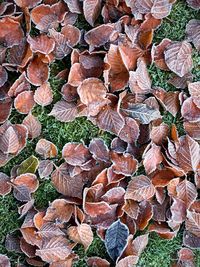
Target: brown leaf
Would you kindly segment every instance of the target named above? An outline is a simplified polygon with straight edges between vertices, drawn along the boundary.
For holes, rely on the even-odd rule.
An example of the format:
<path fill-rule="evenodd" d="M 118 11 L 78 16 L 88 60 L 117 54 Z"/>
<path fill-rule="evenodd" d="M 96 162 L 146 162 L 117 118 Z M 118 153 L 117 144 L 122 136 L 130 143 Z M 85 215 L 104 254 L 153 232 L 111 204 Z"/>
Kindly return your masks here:
<path fill-rule="evenodd" d="M 27 81 L 26 76 L 24 71 L 14 83 L 13 83 L 8 92 L 8 94 L 10 97 L 14 97 L 15 95 L 15 97 L 19 94 L 24 91 L 29 91 L 31 88 L 30 83 Z"/>
<path fill-rule="evenodd" d="M 137 202 L 133 200 L 129 199 L 127 199 L 126 198 L 125 203 L 122 207 L 123 211 L 129 216 L 134 219 L 137 219 L 139 212 L 139 206 Z"/>
<path fill-rule="evenodd" d="M 137 262 L 138 263 L 139 258 L 138 256 L 134 256 L 131 255 L 127 256 L 125 258 L 121 259 L 117 262 L 116 267 L 125 267 L 132 266 L 136 266 Z"/>
<path fill-rule="evenodd" d="M 199 155 L 200 151 L 200 147 L 198 143 L 189 136 L 187 135 L 186 135 L 179 138 L 179 144 L 177 145 L 176 158 L 180 168 L 181 168 L 186 172 L 193 171 L 191 170 L 196 171 L 200 160 Z"/>
<path fill-rule="evenodd" d="M 27 68 L 27 77 L 31 84 L 35 86 L 40 86 L 46 82 L 48 82 L 47 81 L 49 77 L 49 66 L 45 63 L 42 61 L 40 57 L 35 57 L 29 64 Z"/>
<path fill-rule="evenodd" d="M 14 0 L 14 1 L 16 4 L 17 5 L 22 8 L 32 8 L 41 2 L 41 0 L 22 0 L 24 1 L 20 0 Z"/>
<path fill-rule="evenodd" d="M 16 236 L 16 234 L 14 231 L 13 233 L 7 234 L 5 240 L 5 248 L 9 251 L 11 251 L 15 252 L 20 253 L 22 252 L 20 248 L 20 238 Z"/>
<path fill-rule="evenodd" d="M 58 261 L 65 260 L 65 258 L 69 256 L 71 252 L 71 247 L 70 249 L 69 243 L 66 238 L 62 236 L 57 236 L 59 237 L 54 237 L 49 241 L 45 244 L 43 244 L 42 248 L 37 250 L 36 251 L 36 255 L 42 258 L 42 260 L 49 263 Z"/>
<path fill-rule="evenodd" d="M 29 192 L 31 192 L 32 193 L 36 191 L 39 185 L 39 182 L 36 175 L 31 173 L 25 173 L 27 174 L 22 174 L 13 179 L 12 182 L 13 182 L 15 186 L 24 186 L 28 188 Z"/>
<path fill-rule="evenodd" d="M 54 50 L 55 44 L 54 40 L 46 35 L 47 34 L 41 34 L 35 37 L 31 37 L 30 34 L 27 39 L 27 40 L 30 45 L 30 49 L 31 47 L 32 52 L 36 53 L 38 52 L 47 55 L 51 53 Z"/>
<path fill-rule="evenodd" d="M 200 248 L 200 237 L 198 237 L 195 235 L 194 235 L 188 231 L 184 231 L 183 240 L 184 247 L 185 246 L 189 247 L 193 249 Z"/>
<path fill-rule="evenodd" d="M 86 78 L 83 72 L 83 68 L 80 63 L 75 63 L 71 66 L 68 78 L 68 83 L 72 86 L 76 87 L 80 85 L 84 80 Z"/>
<path fill-rule="evenodd" d="M 135 72 L 134 71 L 130 71 L 129 85 L 131 90 L 133 93 L 137 93 L 146 94 L 151 92 L 151 82 L 147 69 L 146 65 L 144 60 L 138 60 L 137 68 Z"/>
<path fill-rule="evenodd" d="M 188 83 L 188 82 L 192 82 L 193 78 L 192 72 L 191 74 L 190 72 L 188 73 L 182 77 L 177 76 L 175 75 L 171 77 L 168 81 L 168 83 L 172 84 L 174 87 L 184 89 L 187 87 Z"/>
<path fill-rule="evenodd" d="M 120 187 L 116 187 L 118 188 L 113 188 L 107 191 L 101 198 L 101 199 L 110 204 L 120 204 L 122 203 L 123 205 L 125 192 L 124 188 Z"/>
<path fill-rule="evenodd" d="M 45 178 L 50 176 L 53 170 L 53 168 L 54 166 L 52 161 L 48 160 L 44 160 L 40 161 L 38 169 L 38 171 L 40 178 Z"/>
<path fill-rule="evenodd" d="M 157 145 L 161 145 L 164 141 L 165 142 L 168 136 L 169 132 L 169 126 L 167 124 L 163 123 L 161 123 L 161 124 L 157 126 L 153 126 L 153 127 L 150 133 L 150 137 L 153 142 Z"/>
<path fill-rule="evenodd" d="M 118 154 L 114 152 L 112 152 L 111 155 L 111 160 L 113 164 L 113 171 L 118 174 L 121 174 L 127 176 L 132 176 L 136 171 L 138 166 L 138 162 L 131 154 L 127 153 L 122 154 Z"/>
<path fill-rule="evenodd" d="M 0 87 L 1 87 L 6 83 L 8 79 L 8 75 L 6 69 L 1 66 L 0 67 Z"/>
<path fill-rule="evenodd" d="M 109 68 L 104 69 L 104 77 L 105 83 L 107 87 L 110 86 L 111 88 L 111 92 L 119 91 L 120 90 L 124 89 L 128 82 L 129 76 L 129 74 L 127 68 L 128 67 L 133 67 L 132 64 L 136 65 L 136 63 L 137 57 L 134 61 L 136 62 L 132 62 L 132 58 L 130 56 L 132 51 L 128 51 L 130 49 L 124 46 L 119 46 L 111 44 L 108 53 L 105 58 L 104 60 L 106 64 L 108 64 Z M 127 67 L 125 66 L 126 63 Z"/>
<path fill-rule="evenodd" d="M 74 208 L 73 210 L 73 205 L 69 204 L 65 199 L 56 199 L 51 203 L 46 212 L 46 214 L 43 219 L 47 221 L 51 221 L 54 222 L 58 221 L 62 223 L 68 222 L 70 219 L 72 215 Z"/>
<path fill-rule="evenodd" d="M 15 45 L 19 45 L 21 41 L 21 40 L 24 36 L 20 23 L 17 21 L 16 21 L 9 17 L 5 17 L 0 20 L 0 42 L 4 44 L 5 47 L 12 47 Z"/>
<path fill-rule="evenodd" d="M 45 139 L 40 139 L 37 144 L 35 149 L 36 153 L 40 154 L 42 157 L 46 159 L 47 158 L 55 158 L 57 155 L 58 151 L 56 146 L 51 142 Z"/>
<path fill-rule="evenodd" d="M 110 263 L 106 260 L 99 257 L 89 257 L 86 261 L 88 266 L 91 267 L 96 267 L 94 266 L 99 267 L 110 267 Z"/>
<path fill-rule="evenodd" d="M 200 122 L 200 110 L 194 103 L 192 97 L 190 97 L 186 99 L 183 103 L 181 109 L 181 113 L 183 117 L 184 118 L 188 121 L 193 122 Z"/>
<path fill-rule="evenodd" d="M 37 104 L 42 106 L 43 107 L 51 104 L 53 100 L 53 94 L 49 83 L 45 83 L 38 88 L 36 90 L 34 94 L 34 100 Z"/>
<path fill-rule="evenodd" d="M 40 136 L 41 132 L 42 126 L 37 117 L 33 116 L 30 112 L 24 119 L 22 123 L 28 130 L 28 137 L 32 139 L 36 138 L 36 137 Z"/>
<path fill-rule="evenodd" d="M 80 2 L 77 0 L 64 0 L 67 4 L 70 11 L 70 12 L 80 14 L 82 13 L 80 5 Z"/>
<path fill-rule="evenodd" d="M 191 20 L 190 20 L 186 26 L 186 34 L 188 41 L 192 42 L 197 50 L 199 51 L 200 49 L 200 44 L 199 46 L 200 38 L 200 20 L 193 19 Z M 200 9 L 200 5 L 199 3 L 199 7 Z"/>
<path fill-rule="evenodd" d="M 106 97 L 107 90 L 102 81 L 96 78 L 89 78 L 87 79 L 86 79 L 81 83 L 77 89 L 77 91 L 80 97 L 81 102 L 87 106 L 89 111 L 89 115 L 94 116 L 96 116 L 99 112 L 106 104 L 110 102 Z"/>
<path fill-rule="evenodd" d="M 128 143 L 132 143 L 136 142 L 139 136 L 140 132 L 139 126 L 137 122 L 137 121 L 132 118 L 128 117 L 126 117 L 125 120 L 125 124 L 123 128 L 121 130 L 119 134 L 119 138 L 124 141 Z"/>
<path fill-rule="evenodd" d="M 194 139 L 196 140 L 200 140 L 200 122 L 187 122 L 187 121 L 183 123 L 184 129 L 186 133 Z"/>
<path fill-rule="evenodd" d="M 3 153 L 8 154 L 15 154 L 19 151 L 20 147 L 19 140 L 18 136 L 16 132 L 12 126 L 11 126 L 6 129 L 6 130 L 0 138 L 0 149 Z"/>
<path fill-rule="evenodd" d="M 2 254 L 0 254 L 0 265 L 3 267 L 11 267 L 10 261 L 9 260 L 7 256 Z"/>
<path fill-rule="evenodd" d="M 94 23 L 95 21 L 98 17 L 100 13 L 101 9 L 101 0 L 87 0 L 83 2 L 83 10 L 86 21 L 92 26 L 94 26 Z"/>
<path fill-rule="evenodd" d="M 33 96 L 33 91 L 24 91 L 17 95 L 17 96 L 14 101 L 14 105 L 18 112 L 22 113 L 23 114 L 27 114 L 31 111 L 35 104 Z"/>
<path fill-rule="evenodd" d="M 135 5 L 139 13 L 145 14 L 147 13 L 151 13 L 153 17 L 154 17 L 157 19 L 161 19 L 168 16 L 169 15 L 171 11 L 172 5 L 170 0 L 160 0 L 162 1 L 157 0 L 153 1 L 149 0 L 136 0 L 135 3 Z"/>
<path fill-rule="evenodd" d="M 149 150 L 145 151 L 143 155 L 143 162 L 145 169 L 146 173 L 149 174 L 153 172 L 157 169 L 164 159 L 161 151 L 161 147 L 154 144 L 152 144 Z"/>
<path fill-rule="evenodd" d="M 105 161 L 103 162 L 108 162 L 109 160 L 109 150 L 107 146 L 103 140 L 104 139 L 97 138 L 93 138 L 95 139 L 92 139 L 89 145 L 89 150 L 90 152 L 96 160 Z"/>
<path fill-rule="evenodd" d="M 118 135 L 122 129 L 124 125 L 125 124 L 124 119 L 118 112 L 116 107 L 113 107 L 109 105 L 107 105 L 100 111 L 95 120 L 96 120 L 96 124 L 97 124 L 100 129 L 101 127 L 101 129 L 115 134 Z"/>
<path fill-rule="evenodd" d="M 72 25 L 69 24 L 65 26 L 61 29 L 61 34 L 63 34 L 66 38 L 67 42 L 69 46 L 69 47 L 73 47 L 79 43 L 81 37 L 81 33 L 79 29 L 76 27 Z"/>
<path fill-rule="evenodd" d="M 192 211 L 187 210 L 187 218 L 185 224 L 186 230 L 187 230 L 191 233 L 198 237 L 200 237 L 200 213 L 199 213 Z"/>
<path fill-rule="evenodd" d="M 13 183 L 13 194 L 16 199 L 22 202 L 27 202 L 31 200 L 31 197 L 30 192 L 27 186 L 21 185 L 14 185 Z"/>
<path fill-rule="evenodd" d="M 190 94 L 195 105 L 199 108 L 200 108 L 200 82 L 196 82 L 192 83 L 189 83 L 188 88 Z"/>
<path fill-rule="evenodd" d="M 91 244 L 93 240 L 93 233 L 91 229 L 91 226 L 87 224 L 83 223 L 81 224 L 77 227 L 78 235 L 79 235 L 81 244 L 83 244 L 83 245 L 86 251 L 88 249 Z"/>
<path fill-rule="evenodd" d="M 21 216 L 19 217 L 21 218 L 26 215 L 29 211 L 30 210 L 33 208 L 34 203 L 34 199 L 31 199 L 31 200 L 24 204 L 18 208 L 18 212 Z"/>
<path fill-rule="evenodd" d="M 67 163 L 73 166 L 80 166 L 84 164 L 89 160 L 91 159 L 91 155 L 88 148 L 84 145 L 80 143 L 68 143 L 63 147 L 62 154 L 63 157 Z"/>
<path fill-rule="evenodd" d="M 147 201 L 141 201 L 143 202 L 139 203 L 139 213 L 137 218 L 136 221 L 137 228 L 140 230 L 144 230 L 147 226 L 149 223 L 149 222 L 152 218 L 154 214 L 153 213 L 153 208 L 151 204 Z"/>
<path fill-rule="evenodd" d="M 55 55 L 56 59 L 60 60 L 66 56 L 70 53 L 72 49 L 69 46 L 68 42 L 68 38 L 63 34 L 53 29 L 50 29 L 49 32 L 51 37 L 54 39 L 55 43 L 55 47 L 53 53 Z"/>
<path fill-rule="evenodd" d="M 184 202 L 188 209 L 195 200 L 196 200 L 197 196 L 197 191 L 195 185 L 189 181 L 186 180 L 186 179 L 184 180 L 176 186 L 177 196 L 180 199 L 184 201 Z"/>
<path fill-rule="evenodd" d="M 36 247 L 31 245 L 25 241 L 26 240 L 22 237 L 20 240 L 20 247 L 23 253 L 30 258 L 36 257 L 35 256 Z"/>
<path fill-rule="evenodd" d="M 61 1 L 60 1 L 56 3 L 50 6 L 50 5 L 41 4 L 32 9 L 31 14 L 31 19 L 36 26 L 36 28 L 44 32 L 46 32 L 49 30 L 47 29 L 55 28 L 59 25 L 58 23 L 62 21 L 64 18 L 65 14 L 67 11 L 67 6 Z"/>
<path fill-rule="evenodd" d="M 155 43 L 153 46 L 151 52 L 152 56 L 152 60 L 155 64 L 158 67 L 162 70 L 168 71 L 169 69 L 166 64 L 165 62 L 164 53 L 165 49 L 173 42 L 169 39 L 165 38 L 160 42 L 160 44 L 156 46 Z"/>
<path fill-rule="evenodd" d="M 192 8 L 197 10 L 200 9 L 200 5 L 199 0 L 186 0 L 189 6 Z"/>
<path fill-rule="evenodd" d="M 54 105 L 54 106 L 52 110 L 49 114 L 49 116 L 53 116 L 58 120 L 62 122 L 68 122 L 72 121 L 78 116 L 78 112 L 77 105 L 73 102 L 67 102 L 63 100 L 59 101 Z"/>
<path fill-rule="evenodd" d="M 11 99 L 5 99 L 7 100 L 0 101 L 0 111 L 1 109 L 0 118 L 0 124 L 5 122 L 9 117 L 11 112 L 12 107 L 12 103 Z"/>
<path fill-rule="evenodd" d="M 92 48 L 95 47 L 99 47 L 104 45 L 109 41 L 111 36 L 115 30 L 114 25 L 112 24 L 103 24 L 97 27 L 92 29 L 85 34 L 85 40 Z"/>
<path fill-rule="evenodd" d="M 3 196 L 4 196 L 10 193 L 12 188 L 10 183 L 8 182 L 10 182 L 10 178 L 5 174 L 2 172 L 0 172 L 0 195 Z"/>
<path fill-rule="evenodd" d="M 191 267 L 195 267 L 195 264 L 194 253 L 192 252 L 193 251 L 187 248 L 181 248 L 178 253 L 179 258 L 178 262 L 180 262 L 184 266 L 186 265 L 187 267 L 187 265 Z"/>
<path fill-rule="evenodd" d="M 166 92 L 164 89 L 160 88 L 156 88 L 153 93 L 154 93 L 155 96 L 160 102 L 166 110 L 167 111 L 171 113 L 174 117 L 176 116 L 180 108 L 179 96 L 179 92 L 178 91 L 172 92 Z"/>
<path fill-rule="evenodd" d="M 67 163 L 63 163 L 53 172 L 51 176 L 51 180 L 57 191 L 61 193 L 65 196 L 69 197 L 73 197 L 82 198 L 82 192 L 84 184 L 83 178 L 81 174 L 71 177 L 70 176 Z"/>
<path fill-rule="evenodd" d="M 155 232 L 162 238 L 168 239 L 170 240 L 172 239 L 176 236 L 177 232 L 178 231 L 172 231 L 168 228 L 167 224 L 163 223 L 154 223 L 150 225 L 148 229 L 150 233 L 151 232 Z"/>
<path fill-rule="evenodd" d="M 185 221 L 186 217 L 186 204 L 180 199 L 173 198 L 173 203 L 170 208 L 171 214 L 172 214 L 171 219 L 172 221 L 179 224 L 180 222 L 180 224 Z"/>
<path fill-rule="evenodd" d="M 165 55 L 165 60 L 167 65 L 169 69 L 179 76 L 182 77 L 186 74 L 192 69 L 193 65 L 191 54 L 192 54 L 192 48 L 190 44 L 186 41 L 182 41 L 184 42 L 174 42 L 167 47 L 164 53 Z"/>
<path fill-rule="evenodd" d="M 137 201 L 147 200 L 151 198 L 155 193 L 155 189 L 149 178 L 143 175 L 139 175 L 141 176 L 136 176 L 132 178 L 128 185 L 125 196 L 125 199 L 131 199 Z"/>
<path fill-rule="evenodd" d="M 43 238 L 42 239 L 46 241 L 46 240 L 50 240 L 52 238 L 56 236 L 64 236 L 65 234 L 57 225 L 51 222 L 47 223 L 44 223 L 37 233 L 38 233 L 39 236 Z"/>

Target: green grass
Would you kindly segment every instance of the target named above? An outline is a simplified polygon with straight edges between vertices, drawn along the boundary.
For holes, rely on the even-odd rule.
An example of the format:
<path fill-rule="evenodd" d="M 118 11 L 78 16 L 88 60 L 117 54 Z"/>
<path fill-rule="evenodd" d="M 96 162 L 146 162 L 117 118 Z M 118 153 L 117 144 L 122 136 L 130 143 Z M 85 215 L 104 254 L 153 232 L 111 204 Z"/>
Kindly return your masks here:
<path fill-rule="evenodd" d="M 60 153 L 65 143 L 70 142 L 83 142 L 87 145 L 93 137 L 102 137 L 109 146 L 112 139 L 112 135 L 103 132 L 84 118 L 79 118 L 70 123 L 62 123 L 57 121 L 52 117 L 48 115 L 52 108 L 53 104 L 44 108 L 37 106 L 33 109 L 33 114 L 36 115 L 42 124 L 42 137 L 51 141 L 57 145 Z M 164 19 L 160 28 L 156 30 L 153 42 L 158 44 L 163 38 L 167 38 L 178 41 L 185 39 L 185 28 L 188 21 L 194 18 L 200 19 L 200 13 L 188 8 L 184 0 L 178 0 L 168 18 Z M 181 233 L 172 241 L 160 239 L 156 234 L 151 234 L 149 244 L 139 260 L 138 267 L 169 267 L 172 260 L 176 259 L 176 252 L 181 246 Z M 13 231 L 19 227 L 21 222 L 18 218 L 17 208 L 19 204 L 11 194 L 3 198 L 0 198 L 0 253 L 7 253 L 4 246 L 4 241 L 6 234 Z M 102 241 L 97 236 L 86 253 L 80 245 L 76 247 L 76 251 L 81 259 L 74 265 L 77 267 L 87 266 L 85 260 L 91 256 L 98 256 L 109 259 Z M 53 201 L 59 195 L 48 180 L 41 180 L 39 189 L 34 195 L 36 207 L 42 209 L 46 207 L 49 201 Z M 50 83 L 53 90 L 54 98 L 54 103 L 61 99 L 60 90 L 65 81 L 54 78 L 57 73 L 62 69 L 70 67 L 70 58 L 68 57 L 62 61 L 56 62 L 51 65 L 51 72 Z M 149 72 L 152 79 L 153 86 L 159 86 L 168 91 L 177 90 L 172 85 L 168 84 L 168 80 L 172 76 L 172 72 L 166 72 L 158 69 L 154 64 L 149 67 Z M 29 156 L 33 154 L 37 156 L 35 152 L 35 146 L 38 139 L 33 140 L 29 140 L 25 149 L 15 158 L 10 161 L 5 167 L 0 169 L 8 174 L 13 166 L 20 163 Z M 169 112 L 163 112 L 163 121 L 170 126 L 174 123 L 176 124 L 180 135 L 184 134 L 182 122 L 179 114 L 175 119 Z M 194 77 L 194 81 L 200 80 L 200 55 L 194 51 L 193 56 L 194 67 L 192 71 Z M 21 123 L 25 116 L 17 113 L 13 112 L 10 119 L 14 123 Z M 76 24 L 81 29 L 90 29 L 90 27 L 80 15 Z M 12 253 L 8 253 L 11 260 L 14 267 L 20 255 Z M 196 251 L 196 264 L 200 267 L 200 252 Z M 142 166 L 138 173 L 143 171 Z M 31 33 L 37 35 L 37 31 Z"/>

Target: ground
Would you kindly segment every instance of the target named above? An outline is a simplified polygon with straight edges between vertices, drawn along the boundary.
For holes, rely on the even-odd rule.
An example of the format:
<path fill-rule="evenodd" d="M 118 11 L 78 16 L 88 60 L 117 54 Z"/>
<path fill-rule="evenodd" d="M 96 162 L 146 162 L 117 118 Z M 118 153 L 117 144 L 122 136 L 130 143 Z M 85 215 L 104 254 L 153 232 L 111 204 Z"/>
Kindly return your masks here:
<path fill-rule="evenodd" d="M 65 143 L 73 141 L 82 141 L 87 144 L 94 137 L 102 137 L 109 146 L 112 139 L 112 135 L 101 131 L 84 118 L 80 118 L 71 123 L 63 123 L 56 121 L 53 117 L 47 116 L 53 106 L 49 106 L 46 108 L 36 107 L 32 113 L 37 115 L 42 125 L 42 137 L 51 141 L 57 145 L 60 153 L 62 148 Z M 143 253 L 137 267 L 169 267 L 171 262 L 177 258 L 176 252 L 181 246 L 181 232 L 177 237 L 170 241 L 161 239 L 155 234 L 150 234 L 150 241 L 147 248 Z M 188 8 L 184 0 L 178 0 L 174 6 L 170 16 L 163 20 L 162 26 L 155 32 L 154 42 L 158 43 L 164 38 L 168 38 L 172 40 L 183 40 L 185 37 L 185 27 L 188 21 L 193 18 L 200 19 L 200 15 L 198 12 Z M 12 232 L 20 226 L 21 222 L 18 218 L 17 208 L 20 204 L 10 195 L 0 198 L 0 253 L 7 253 L 11 260 L 14 267 L 19 260 L 23 260 L 22 256 L 7 252 L 4 247 L 4 241 L 6 234 Z M 58 195 L 49 180 L 41 180 L 39 188 L 35 194 L 35 204 L 37 208 L 41 209 L 47 206 L 47 203 L 54 200 Z M 98 256 L 108 258 L 103 243 L 97 236 L 86 253 L 80 245 L 76 250 L 80 257 L 80 261 L 74 266 L 78 267 L 87 266 L 84 259 L 89 256 Z M 170 86 L 167 82 L 171 74 L 160 70 L 153 65 L 149 67 L 149 72 L 153 81 L 153 86 L 159 86 L 167 90 L 174 90 L 173 86 Z M 59 91 L 63 83 L 61 80 L 54 78 L 55 74 L 58 69 L 63 69 L 71 63 L 68 57 L 65 62 L 61 64 L 56 62 L 51 67 L 51 74 L 50 81 L 54 94 L 54 102 L 61 98 Z M 8 163 L 5 167 L 0 170 L 8 174 L 14 165 L 20 163 L 30 155 L 35 154 L 34 149 L 38 139 L 28 142 L 26 148 L 15 158 Z M 163 119 L 169 126 L 174 122 L 177 126 L 180 134 L 184 134 L 184 131 L 180 115 L 175 118 L 167 112 L 163 115 Z M 194 81 L 200 80 L 200 57 L 195 51 L 193 55 L 194 67 L 193 71 L 194 77 Z M 11 115 L 11 121 L 17 123 L 21 123 L 24 117 L 16 112 Z M 200 252 L 196 251 L 196 264 L 200 267 Z M 84 22 L 79 18 L 78 28 L 84 27 Z"/>

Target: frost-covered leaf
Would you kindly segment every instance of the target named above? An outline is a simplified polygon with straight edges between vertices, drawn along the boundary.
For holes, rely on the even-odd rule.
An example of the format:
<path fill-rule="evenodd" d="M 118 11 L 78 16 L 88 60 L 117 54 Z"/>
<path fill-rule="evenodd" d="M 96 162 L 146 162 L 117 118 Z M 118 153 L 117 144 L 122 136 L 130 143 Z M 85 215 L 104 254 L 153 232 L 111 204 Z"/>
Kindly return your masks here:
<path fill-rule="evenodd" d="M 188 73 L 189 72 L 190 72 L 193 66 L 192 57 L 192 48 L 190 44 L 186 41 L 182 41 L 184 42 L 174 42 L 167 47 L 164 54 L 165 54 L 165 60 L 167 65 L 169 69 L 179 76 L 182 77 Z"/>
<path fill-rule="evenodd" d="M 27 173 L 35 173 L 37 169 L 39 164 L 39 160 L 33 155 L 31 156 L 22 162 L 18 168 L 17 169 L 17 174 L 19 175 Z"/>
<path fill-rule="evenodd" d="M 105 245 L 108 253 L 113 260 L 114 262 L 120 256 L 124 249 L 126 245 L 128 236 L 129 235 L 129 231 L 126 225 L 120 222 L 122 221 L 118 220 L 115 222 L 107 229 L 105 237 Z"/>
<path fill-rule="evenodd" d="M 159 110 L 155 109 L 150 107 L 145 104 L 132 104 L 126 109 L 122 108 L 124 109 L 121 110 L 131 117 L 135 119 L 137 119 L 143 124 L 148 124 L 152 121 L 157 119 L 161 117 Z"/>

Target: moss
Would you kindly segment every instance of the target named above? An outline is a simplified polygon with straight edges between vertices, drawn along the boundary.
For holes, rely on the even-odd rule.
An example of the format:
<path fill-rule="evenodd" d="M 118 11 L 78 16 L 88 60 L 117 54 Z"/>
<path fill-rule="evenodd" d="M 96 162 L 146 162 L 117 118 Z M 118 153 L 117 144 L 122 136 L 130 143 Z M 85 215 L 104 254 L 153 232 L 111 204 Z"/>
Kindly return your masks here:
<path fill-rule="evenodd" d="M 51 202 L 57 198 L 58 198 L 59 194 L 58 193 L 51 183 L 51 181 L 50 180 L 46 180 L 42 182 L 41 182 L 39 187 L 37 191 L 35 192 L 33 196 L 35 200 L 35 204 L 36 208 L 41 209 L 48 207 L 49 203 L 50 202 Z"/>
<path fill-rule="evenodd" d="M 158 235 L 154 234 L 150 234 L 149 238 L 149 242 L 147 247 L 143 253 L 142 254 L 138 264 L 137 267 L 169 267 L 172 261 L 176 259 L 177 257 L 177 251 L 180 249 L 182 241 L 181 234 L 180 234 L 175 238 L 173 240 L 169 240 L 161 239 Z"/>
<path fill-rule="evenodd" d="M 95 235 L 94 239 L 92 243 L 86 252 L 85 252 L 83 247 L 82 245 L 78 245 L 75 249 L 75 251 L 79 256 L 79 261 L 74 264 L 74 267 L 85 267 L 87 266 L 86 261 L 87 258 L 90 257 L 96 256 L 99 257 L 106 259 L 110 262 L 111 262 L 111 266 L 113 266 L 110 258 L 106 251 L 106 249 L 103 241 L 95 234 Z"/>

